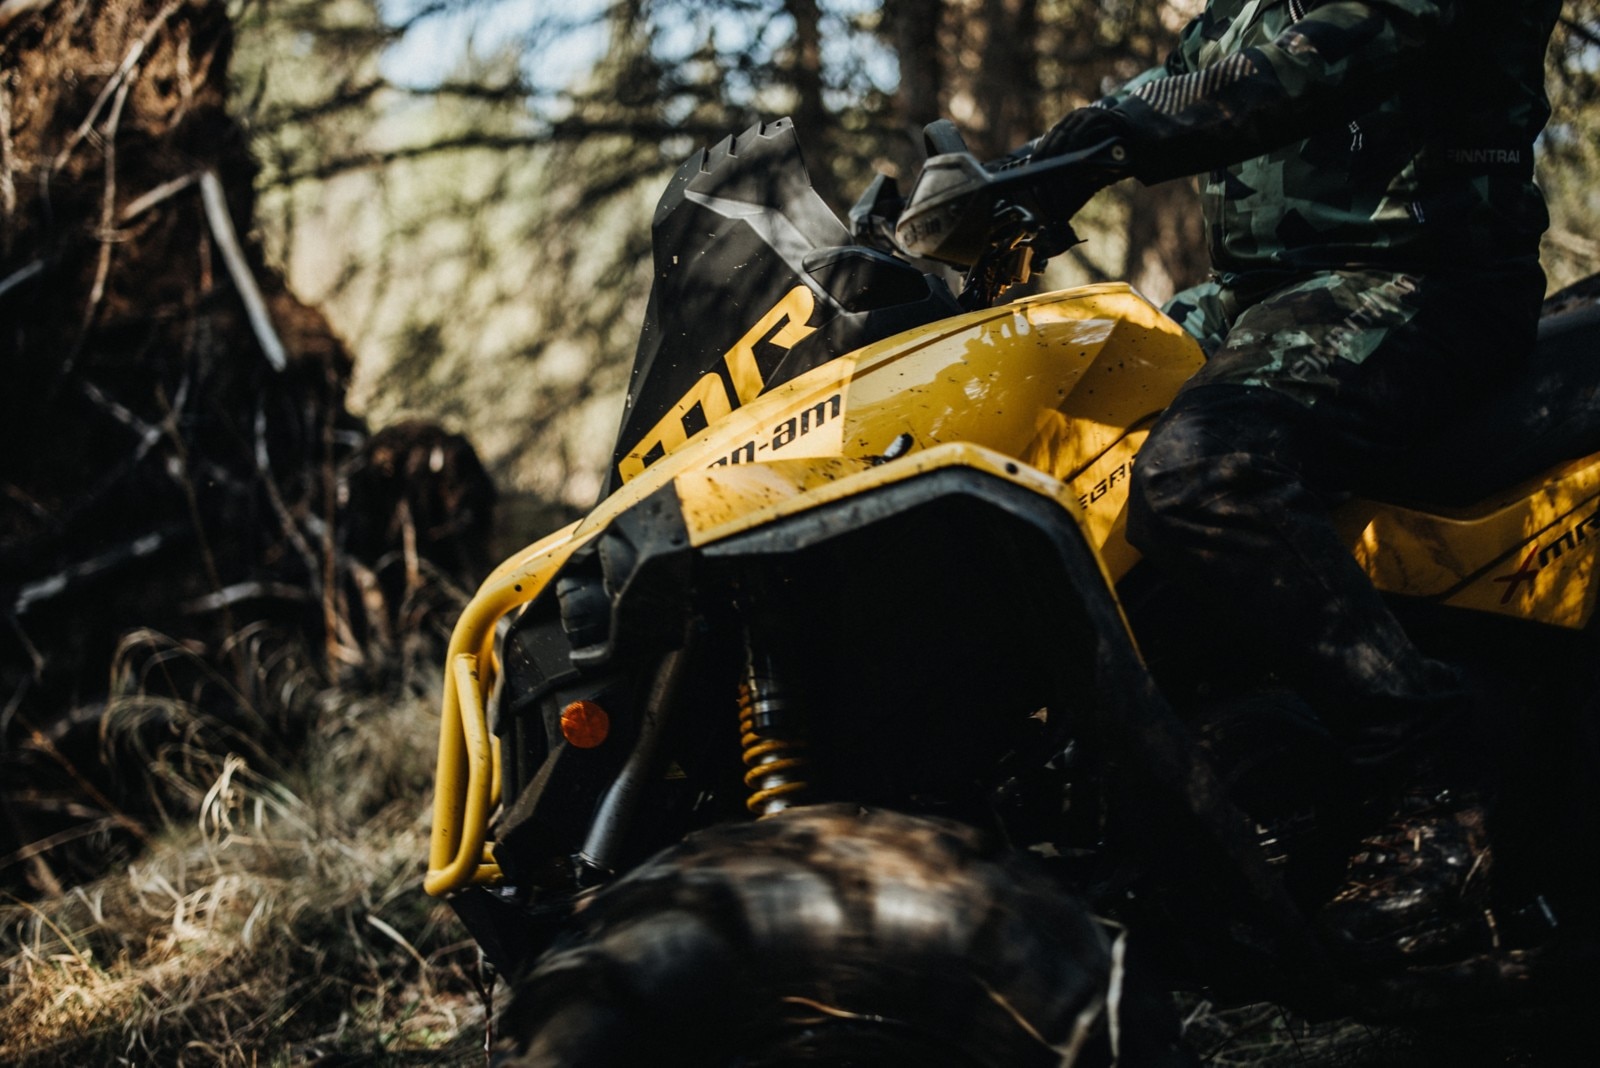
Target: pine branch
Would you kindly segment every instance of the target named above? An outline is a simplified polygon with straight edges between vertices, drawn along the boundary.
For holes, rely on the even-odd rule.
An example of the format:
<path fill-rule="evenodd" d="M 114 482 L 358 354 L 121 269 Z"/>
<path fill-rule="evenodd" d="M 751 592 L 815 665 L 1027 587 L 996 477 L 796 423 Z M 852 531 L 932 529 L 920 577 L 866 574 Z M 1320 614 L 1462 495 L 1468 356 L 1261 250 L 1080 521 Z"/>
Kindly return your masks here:
<path fill-rule="evenodd" d="M 706 123 L 676 125 L 665 122 L 635 121 L 589 121 L 556 123 L 543 133 L 516 135 L 469 133 L 432 142 L 379 151 L 361 152 L 328 159 L 304 170 L 283 174 L 268 184 L 279 188 L 292 186 L 308 181 L 322 181 L 349 172 L 378 169 L 397 163 L 463 151 L 505 152 L 526 150 L 561 143 L 574 143 L 597 137 L 617 136 L 645 142 L 655 142 L 668 137 L 685 136 L 701 141 L 719 140 L 732 132 L 723 126 Z"/>

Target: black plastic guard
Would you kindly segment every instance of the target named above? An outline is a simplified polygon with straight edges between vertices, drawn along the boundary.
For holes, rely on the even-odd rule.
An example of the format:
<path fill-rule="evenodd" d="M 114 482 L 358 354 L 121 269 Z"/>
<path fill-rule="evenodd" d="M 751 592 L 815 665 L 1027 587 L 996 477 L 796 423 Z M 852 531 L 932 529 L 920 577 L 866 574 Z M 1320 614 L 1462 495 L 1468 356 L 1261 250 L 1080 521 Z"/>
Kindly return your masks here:
<path fill-rule="evenodd" d="M 571 911 L 566 907 L 542 911 L 527 908 L 493 890 L 482 887 L 469 887 L 450 896 L 447 901 L 480 949 L 484 957 L 500 974 L 514 977 L 549 946 Z"/>
<path fill-rule="evenodd" d="M 732 397 L 732 384 L 721 365 L 723 355 L 802 278 L 802 258 L 814 248 L 847 243 L 850 235 L 811 186 L 790 120 L 754 127 L 690 158 L 676 173 L 658 203 L 652 225 L 654 277 L 613 462 L 613 489 L 619 482 L 615 466 L 705 373 L 719 372 Z M 756 358 L 765 378 L 786 352 L 774 345 L 757 346 Z"/>
<path fill-rule="evenodd" d="M 851 234 L 812 187 L 791 120 L 783 119 L 751 128 L 691 157 L 676 173 L 659 201 L 652 224 L 653 282 L 605 494 L 622 484 L 618 465 L 706 375 L 717 374 L 732 408 L 740 404 L 724 356 L 796 286 L 805 285 L 815 299 L 807 336 L 789 349 L 762 338 L 752 348 L 766 390 L 834 357 L 894 333 L 960 312 L 946 287 L 905 262 L 850 246 Z M 686 437 L 705 426 L 703 410 L 693 409 L 683 417 Z M 824 249 L 837 249 L 841 255 L 816 257 Z"/>

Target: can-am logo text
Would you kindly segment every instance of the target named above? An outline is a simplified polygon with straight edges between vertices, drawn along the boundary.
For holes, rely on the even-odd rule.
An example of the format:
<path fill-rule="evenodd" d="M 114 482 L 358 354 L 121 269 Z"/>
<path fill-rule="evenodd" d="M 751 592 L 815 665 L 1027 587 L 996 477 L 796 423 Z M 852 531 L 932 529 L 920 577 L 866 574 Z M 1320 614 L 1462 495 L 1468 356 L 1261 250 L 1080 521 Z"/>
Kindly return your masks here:
<path fill-rule="evenodd" d="M 706 427 L 758 396 L 766 385 L 756 358 L 755 347 L 762 342 L 789 350 L 817 329 L 806 324 L 815 308 L 815 297 L 806 285 L 797 285 L 786 294 L 722 357 L 723 368 L 703 375 L 619 461 L 618 472 L 624 483 L 642 473 L 650 464 L 684 444 L 691 435 L 691 428 Z"/>

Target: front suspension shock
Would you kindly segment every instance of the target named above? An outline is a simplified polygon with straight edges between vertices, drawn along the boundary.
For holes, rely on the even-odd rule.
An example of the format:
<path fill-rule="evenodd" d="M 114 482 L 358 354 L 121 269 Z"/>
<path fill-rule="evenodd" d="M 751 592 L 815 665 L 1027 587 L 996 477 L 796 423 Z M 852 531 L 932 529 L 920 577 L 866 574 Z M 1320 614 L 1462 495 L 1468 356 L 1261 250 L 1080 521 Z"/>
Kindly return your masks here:
<path fill-rule="evenodd" d="M 751 812 L 763 818 L 805 801 L 811 786 L 808 776 L 810 761 L 804 719 L 770 654 L 761 648 L 754 634 L 748 632 L 745 677 L 739 689 L 739 719 L 743 762 L 747 769 L 743 782 L 751 792 L 745 803 Z"/>

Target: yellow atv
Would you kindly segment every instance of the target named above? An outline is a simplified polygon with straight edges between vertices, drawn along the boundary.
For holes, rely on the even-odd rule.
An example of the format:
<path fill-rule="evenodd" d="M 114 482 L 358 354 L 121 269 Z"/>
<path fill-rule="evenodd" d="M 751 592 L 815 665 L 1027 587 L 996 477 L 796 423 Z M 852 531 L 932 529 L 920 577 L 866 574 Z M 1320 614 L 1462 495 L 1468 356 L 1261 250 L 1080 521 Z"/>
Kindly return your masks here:
<path fill-rule="evenodd" d="M 1343 754 L 1310 722 L 1256 699 L 1261 681 L 1224 666 L 1176 593 L 1144 569 L 1122 535 L 1129 475 L 1150 425 L 1203 356 L 1181 329 L 1127 285 L 1108 284 L 998 301 L 1033 269 L 1041 231 L 1031 193 L 1043 172 L 1097 167 L 1087 155 L 986 169 L 943 130 L 908 204 L 881 178 L 842 225 L 812 191 L 788 120 L 755 127 L 691 158 L 674 176 L 653 218 L 655 279 L 605 497 L 588 516 L 505 561 L 464 612 L 449 649 L 427 891 L 450 899 L 493 963 L 519 983 L 502 1023 L 504 1063 L 539 1065 L 716 1064 L 1189 1064 L 1164 992 L 1175 985 L 1371 1017 L 1492 1005 L 1561 989 L 1574 956 L 1562 903 L 1593 883 L 1593 844 L 1595 543 L 1600 536 L 1600 304 L 1579 298 L 1547 322 L 1546 341 L 1521 391 L 1467 417 L 1417 460 L 1422 495 L 1342 506 L 1351 548 L 1429 648 L 1471 659 L 1504 685 L 1510 731 L 1541 788 L 1525 851 L 1586 834 L 1587 846 L 1498 917 L 1416 914 L 1368 939 L 1326 921 L 1353 845 Z M 904 252 L 972 264 L 959 297 Z M 1422 860 L 1445 867 L 1472 860 L 1445 845 Z"/>

